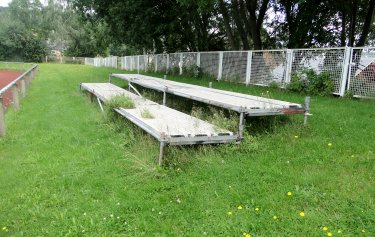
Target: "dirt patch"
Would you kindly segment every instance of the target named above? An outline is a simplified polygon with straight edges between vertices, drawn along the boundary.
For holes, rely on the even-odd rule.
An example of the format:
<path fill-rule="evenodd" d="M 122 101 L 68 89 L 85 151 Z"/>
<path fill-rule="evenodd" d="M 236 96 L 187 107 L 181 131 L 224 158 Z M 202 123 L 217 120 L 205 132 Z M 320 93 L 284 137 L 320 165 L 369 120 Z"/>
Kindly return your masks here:
<path fill-rule="evenodd" d="M 3 88 L 16 79 L 21 75 L 22 75 L 22 72 L 17 71 L 1 70 L 0 71 L 0 89 L 2 89 Z M 6 109 L 11 103 L 12 101 L 12 92 L 13 91 L 9 90 L 3 94 L 3 101 Z"/>

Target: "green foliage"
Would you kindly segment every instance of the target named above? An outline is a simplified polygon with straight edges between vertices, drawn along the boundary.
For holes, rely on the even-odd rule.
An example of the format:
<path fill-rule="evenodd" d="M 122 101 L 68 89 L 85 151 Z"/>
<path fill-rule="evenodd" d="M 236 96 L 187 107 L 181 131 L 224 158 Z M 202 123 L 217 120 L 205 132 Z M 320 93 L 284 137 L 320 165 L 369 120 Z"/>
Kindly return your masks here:
<path fill-rule="evenodd" d="M 346 90 L 344 96 L 344 98 L 352 99 L 354 96 L 353 92 L 350 90 Z"/>
<path fill-rule="evenodd" d="M 307 69 L 299 73 L 292 73 L 291 78 L 291 82 L 287 85 L 287 89 L 294 92 L 307 93 L 311 95 L 329 95 L 333 93 L 334 89 L 334 84 L 328 72 L 323 72 L 318 74 L 312 69 Z"/>
<path fill-rule="evenodd" d="M 183 68 L 183 74 L 189 77 L 198 78 L 202 77 L 203 73 L 202 74 L 202 70 L 199 66 L 195 65 L 190 65 L 192 66 L 184 67 Z"/>
<path fill-rule="evenodd" d="M 291 80 L 289 84 L 287 85 L 287 89 L 290 91 L 297 92 L 301 92 L 299 93 L 305 92 L 306 88 L 305 82 L 302 78 L 301 79 L 297 73 L 292 73 L 291 76 Z"/>
<path fill-rule="evenodd" d="M 169 75 L 179 75 L 180 73 L 180 68 L 177 66 L 169 68 L 168 72 L 166 73 Z"/>
<path fill-rule="evenodd" d="M 232 111 L 226 111 L 227 113 L 226 114 L 224 110 L 212 107 L 213 106 L 208 106 L 208 111 L 206 108 L 198 107 L 193 107 L 191 114 L 191 115 L 200 119 L 205 120 L 212 124 L 216 126 L 218 130 L 223 129 L 228 130 L 234 132 L 238 131 L 238 124 L 239 118 L 238 114 Z"/>
<path fill-rule="evenodd" d="M 279 89 L 280 88 L 279 84 L 275 81 L 273 81 L 267 86 L 272 89 L 274 89 L 272 90 Z"/>

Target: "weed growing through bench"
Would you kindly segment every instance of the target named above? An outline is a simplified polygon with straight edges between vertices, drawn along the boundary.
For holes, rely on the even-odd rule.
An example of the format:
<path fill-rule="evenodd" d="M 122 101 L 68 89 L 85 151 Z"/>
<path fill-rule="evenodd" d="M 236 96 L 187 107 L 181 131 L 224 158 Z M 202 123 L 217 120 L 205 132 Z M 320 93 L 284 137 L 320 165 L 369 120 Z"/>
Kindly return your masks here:
<path fill-rule="evenodd" d="M 109 120 L 114 120 L 116 114 L 117 113 L 113 110 L 119 108 L 130 109 L 135 108 L 135 106 L 134 101 L 130 98 L 126 96 L 119 95 L 110 99 L 105 105 L 106 106 L 105 108 L 106 114 Z"/>

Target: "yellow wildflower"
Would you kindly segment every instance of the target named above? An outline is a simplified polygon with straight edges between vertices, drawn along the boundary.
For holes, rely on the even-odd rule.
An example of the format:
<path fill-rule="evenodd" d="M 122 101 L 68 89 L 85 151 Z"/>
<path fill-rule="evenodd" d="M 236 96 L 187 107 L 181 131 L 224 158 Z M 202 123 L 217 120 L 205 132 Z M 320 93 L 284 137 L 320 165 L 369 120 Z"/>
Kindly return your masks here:
<path fill-rule="evenodd" d="M 288 196 L 292 196 L 292 192 L 289 191 L 287 194 Z"/>
<path fill-rule="evenodd" d="M 228 213 L 228 215 L 232 215 L 233 214 L 230 210 Z"/>
<path fill-rule="evenodd" d="M 365 230 L 363 229 L 360 231 L 363 233 L 365 233 Z"/>
<path fill-rule="evenodd" d="M 246 234 L 245 237 L 251 237 L 251 235 L 250 234 Z"/>
<path fill-rule="evenodd" d="M 297 139 L 298 137 L 298 135 L 293 136 Z"/>
<path fill-rule="evenodd" d="M 343 232 L 340 230 L 338 230 L 337 233 L 340 234 Z"/>
<path fill-rule="evenodd" d="M 328 143 L 328 146 L 331 147 L 332 145 L 332 143 Z"/>
<path fill-rule="evenodd" d="M 327 231 L 329 229 L 327 227 L 323 227 L 323 231 Z"/>
<path fill-rule="evenodd" d="M 256 206 L 255 211 L 259 211 L 259 208 L 257 207 Z"/>
<path fill-rule="evenodd" d="M 302 218 L 303 216 L 304 218 L 305 214 L 304 212 L 300 212 L 299 214 Z"/>
<path fill-rule="evenodd" d="M 274 214 L 273 219 L 276 220 L 277 218 L 276 214 L 275 216 Z"/>
<path fill-rule="evenodd" d="M 7 227 L 2 227 L 3 232 L 4 231 L 7 230 Z"/>
<path fill-rule="evenodd" d="M 328 231 L 327 236 L 331 236 L 330 237 L 334 235 L 330 232 L 329 233 Z"/>
<path fill-rule="evenodd" d="M 243 208 L 240 204 L 238 207 L 238 210 L 242 210 Z"/>

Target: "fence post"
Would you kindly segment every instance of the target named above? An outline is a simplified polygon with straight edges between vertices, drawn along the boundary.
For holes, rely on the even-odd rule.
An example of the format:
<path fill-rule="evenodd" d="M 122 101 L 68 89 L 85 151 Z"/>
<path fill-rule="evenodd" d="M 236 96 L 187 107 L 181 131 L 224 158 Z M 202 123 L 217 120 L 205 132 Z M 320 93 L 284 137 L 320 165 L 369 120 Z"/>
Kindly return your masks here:
<path fill-rule="evenodd" d="M 166 69 L 168 73 L 169 70 L 169 54 L 167 54 L 167 62 Z"/>
<path fill-rule="evenodd" d="M 290 83 L 291 79 L 292 68 L 293 56 L 293 50 L 291 49 L 287 49 L 286 54 L 286 63 L 285 78 L 284 83 L 285 85 Z"/>
<path fill-rule="evenodd" d="M 21 93 L 22 97 L 25 97 L 26 93 L 26 90 L 25 79 L 22 78 L 20 81 L 21 87 Z"/>
<path fill-rule="evenodd" d="M 14 84 L 12 88 L 12 94 L 13 104 L 15 111 L 18 111 L 19 109 L 19 101 L 18 88 L 17 84 Z"/>
<path fill-rule="evenodd" d="M 223 66 L 223 53 L 221 50 L 219 53 L 219 61 L 218 70 L 218 74 L 217 79 L 218 81 L 221 80 L 222 76 Z"/>
<path fill-rule="evenodd" d="M 180 53 L 179 69 L 180 70 L 179 74 L 182 75 L 183 71 L 183 53 Z"/>
<path fill-rule="evenodd" d="M 155 68 L 154 69 L 156 73 L 158 70 L 158 56 L 159 55 L 155 54 Z"/>
<path fill-rule="evenodd" d="M 3 104 L 3 98 L 1 94 L 0 97 L 0 136 L 5 136 L 6 131 L 5 122 L 5 110 Z"/>
<path fill-rule="evenodd" d="M 26 89 L 28 89 L 30 85 L 30 76 L 31 75 L 27 74 L 26 73 L 25 78 Z"/>
<path fill-rule="evenodd" d="M 138 54 L 137 59 L 137 72 L 139 75 L 140 71 L 140 57 Z"/>
<path fill-rule="evenodd" d="M 246 76 L 246 85 L 249 85 L 250 83 L 251 75 L 252 59 L 252 51 L 248 51 L 247 58 Z"/>
<path fill-rule="evenodd" d="M 196 63 L 197 67 L 200 67 L 201 61 L 201 54 L 199 51 L 197 54 L 197 62 Z"/>
<path fill-rule="evenodd" d="M 350 47 L 345 47 L 344 58 L 343 67 L 341 77 L 340 89 L 339 94 L 342 98 L 345 94 L 345 90 L 347 85 L 348 79 L 348 75 L 350 75 L 351 65 L 350 63 L 352 55 L 352 48 Z M 348 84 L 348 88 L 349 90 L 349 86 Z"/>

